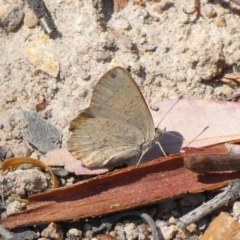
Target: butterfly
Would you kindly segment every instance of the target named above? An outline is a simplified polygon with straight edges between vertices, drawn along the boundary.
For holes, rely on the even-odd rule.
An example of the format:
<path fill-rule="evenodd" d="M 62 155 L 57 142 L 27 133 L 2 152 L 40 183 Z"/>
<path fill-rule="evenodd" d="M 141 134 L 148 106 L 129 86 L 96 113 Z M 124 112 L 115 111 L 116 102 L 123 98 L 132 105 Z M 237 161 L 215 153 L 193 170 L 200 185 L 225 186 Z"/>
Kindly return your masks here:
<path fill-rule="evenodd" d="M 117 67 L 110 70 L 102 76 L 96 85 L 93 91 L 90 106 L 79 114 L 70 124 L 69 130 L 73 133 L 67 142 L 67 147 L 70 152 L 75 158 L 80 160 L 88 167 L 102 167 L 110 165 L 117 165 L 134 156 L 139 158 L 139 162 L 144 154 L 158 142 L 165 156 L 166 155 L 158 141 L 165 131 L 158 128 L 154 129 L 154 123 L 150 112 L 142 94 L 137 85 L 129 73 L 123 68 Z"/>

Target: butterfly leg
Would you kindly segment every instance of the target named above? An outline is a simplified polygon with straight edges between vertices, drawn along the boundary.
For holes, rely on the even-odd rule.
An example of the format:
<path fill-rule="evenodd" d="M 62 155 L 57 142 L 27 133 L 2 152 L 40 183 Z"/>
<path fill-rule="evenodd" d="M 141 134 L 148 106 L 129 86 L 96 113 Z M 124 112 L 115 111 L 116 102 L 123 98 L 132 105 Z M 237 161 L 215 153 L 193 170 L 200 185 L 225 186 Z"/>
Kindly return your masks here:
<path fill-rule="evenodd" d="M 137 165 L 138 167 L 142 159 L 145 154 L 149 149 L 150 148 L 148 148 L 144 150 L 144 153 L 143 151 L 137 163 Z"/>
<path fill-rule="evenodd" d="M 163 148 L 159 142 L 157 141 L 156 143 L 159 147 L 165 157 L 167 157 L 167 156 Z"/>

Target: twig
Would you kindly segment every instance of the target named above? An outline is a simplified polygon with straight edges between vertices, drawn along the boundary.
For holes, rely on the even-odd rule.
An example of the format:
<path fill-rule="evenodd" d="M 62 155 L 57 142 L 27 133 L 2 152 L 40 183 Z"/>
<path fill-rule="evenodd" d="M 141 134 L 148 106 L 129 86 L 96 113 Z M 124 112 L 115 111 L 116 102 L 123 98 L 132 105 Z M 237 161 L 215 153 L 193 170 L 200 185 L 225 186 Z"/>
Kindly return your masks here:
<path fill-rule="evenodd" d="M 187 214 L 179 219 L 177 224 L 180 228 L 184 228 L 188 226 L 188 225 L 197 221 L 221 207 L 228 203 L 232 202 L 237 199 L 240 198 L 240 180 L 236 179 L 230 183 L 229 184 L 225 191 L 219 194 L 215 197 L 206 203 Z"/>
<path fill-rule="evenodd" d="M 6 229 L 4 228 L 2 224 L 0 224 L 0 236 L 2 236 L 4 240 L 15 240 L 17 239 L 16 236 Z"/>

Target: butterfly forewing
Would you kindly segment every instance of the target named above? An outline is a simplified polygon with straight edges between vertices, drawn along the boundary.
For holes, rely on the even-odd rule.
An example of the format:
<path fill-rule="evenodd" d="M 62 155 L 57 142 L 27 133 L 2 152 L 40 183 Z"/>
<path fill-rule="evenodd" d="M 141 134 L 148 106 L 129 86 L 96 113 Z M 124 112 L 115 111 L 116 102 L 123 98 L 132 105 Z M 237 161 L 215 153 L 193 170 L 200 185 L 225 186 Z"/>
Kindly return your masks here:
<path fill-rule="evenodd" d="M 153 140 L 155 132 L 153 120 L 147 105 L 137 85 L 128 72 L 122 68 L 118 67 L 113 69 L 108 72 L 100 79 L 93 92 L 92 99 L 90 105 L 90 111 L 97 117 L 102 117 L 114 119 L 119 121 L 126 122 L 138 128 L 142 133 L 144 137 L 145 141 Z"/>
<path fill-rule="evenodd" d="M 68 149 L 75 158 L 82 160 L 85 165 L 89 167 L 100 167 L 120 161 L 141 154 L 141 145 L 146 142 L 153 141 L 155 132 L 153 121 L 146 103 L 139 89 L 134 81 L 125 69 L 118 67 L 106 73 L 98 82 L 93 92 L 91 102 L 89 108 L 81 112 L 78 117 L 71 122 L 70 129 L 73 133 L 67 143 Z"/>

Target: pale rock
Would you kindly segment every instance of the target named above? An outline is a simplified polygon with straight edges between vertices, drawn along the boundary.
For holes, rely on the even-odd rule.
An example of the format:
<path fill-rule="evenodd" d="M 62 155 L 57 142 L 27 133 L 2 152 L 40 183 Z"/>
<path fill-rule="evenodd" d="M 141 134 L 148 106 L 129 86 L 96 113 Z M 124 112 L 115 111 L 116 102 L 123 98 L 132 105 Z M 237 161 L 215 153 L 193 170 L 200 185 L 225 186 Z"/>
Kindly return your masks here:
<path fill-rule="evenodd" d="M 240 61 L 240 50 L 236 50 L 233 54 L 232 57 L 235 62 L 236 62 Z"/>
<path fill-rule="evenodd" d="M 54 43 L 52 39 L 50 39 L 48 35 L 44 34 L 40 34 L 37 39 L 36 39 L 29 43 L 25 49 L 24 50 L 25 55 L 31 63 L 39 69 L 54 77 L 57 77 L 59 73 L 59 64 L 58 60 L 56 56 L 51 50 L 49 52 L 49 48 L 50 48 L 50 50 Z"/>
<path fill-rule="evenodd" d="M 237 218 L 239 218 L 240 216 L 240 202 L 238 201 L 234 203 L 233 206 L 233 216 Z"/>
<path fill-rule="evenodd" d="M 7 216 L 14 213 L 21 212 L 22 210 L 25 206 L 25 204 L 18 201 L 14 201 L 10 203 L 7 207 L 6 212 Z"/>
<path fill-rule="evenodd" d="M 82 231 L 75 228 L 73 228 L 69 230 L 67 234 L 68 235 L 73 238 L 81 238 L 82 236 Z"/>
<path fill-rule="evenodd" d="M 112 29 L 118 29 L 129 30 L 131 26 L 129 22 L 126 19 L 122 18 L 120 19 L 115 19 L 111 21 L 109 27 Z"/>
<path fill-rule="evenodd" d="M 13 0 L 9 1 L 3 0 L 2 2 L 1 0 L 0 17 L 0 26 L 2 26 L 6 31 L 11 32 L 15 30 L 20 24 L 22 21 L 24 16 L 23 9 L 23 2 L 20 0 Z"/>
<path fill-rule="evenodd" d="M 45 174 L 41 171 L 35 168 L 33 169 L 25 169 L 27 170 L 18 169 L 13 172 L 8 172 L 5 177 L 6 181 L 10 187 L 11 183 L 14 187 L 14 189 L 18 189 L 18 193 L 21 193 L 20 197 L 25 197 L 25 195 L 26 191 L 29 195 L 45 191 L 50 187 L 49 180 L 49 179 L 46 174 Z"/>
<path fill-rule="evenodd" d="M 163 221 L 157 220 L 155 223 L 158 229 L 159 227 L 160 231 L 162 234 L 163 239 L 168 240 L 173 239 L 174 235 L 175 234 L 177 230 L 177 226 L 173 225 L 170 225 L 168 226 L 165 221 Z"/>
<path fill-rule="evenodd" d="M 49 239 L 58 240 L 63 240 L 64 238 L 62 232 L 62 230 L 58 224 L 54 223 L 50 223 L 47 228 L 46 228 L 42 231 L 41 236 L 42 236 Z"/>
<path fill-rule="evenodd" d="M 211 5 L 207 4 L 208 5 L 205 5 L 202 11 L 208 18 L 212 18 L 216 16 L 216 14 L 217 14 L 215 10 Z"/>
<path fill-rule="evenodd" d="M 38 19 L 34 12 L 31 9 L 27 8 L 25 12 L 24 23 L 28 28 L 34 28 L 38 23 Z"/>
<path fill-rule="evenodd" d="M 231 217 L 230 214 L 223 212 L 221 212 L 211 223 L 203 235 L 200 239 L 201 240 L 208 240 L 212 239 L 223 240 L 235 240 L 240 239 L 240 224 Z"/>

